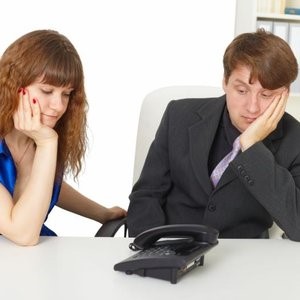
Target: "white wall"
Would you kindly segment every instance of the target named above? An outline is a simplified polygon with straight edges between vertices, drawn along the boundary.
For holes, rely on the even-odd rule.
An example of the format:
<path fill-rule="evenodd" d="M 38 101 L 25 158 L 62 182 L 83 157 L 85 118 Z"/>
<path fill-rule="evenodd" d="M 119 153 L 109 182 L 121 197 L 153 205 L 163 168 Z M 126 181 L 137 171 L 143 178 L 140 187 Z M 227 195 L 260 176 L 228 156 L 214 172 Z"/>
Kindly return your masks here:
<path fill-rule="evenodd" d="M 218 0 L 214 1 L 194 0 L 120 0 L 71 1 L 55 0 L 46 2 L 35 0 L 20 1 L 10 0 L 1 4 L 0 33 L 0 53 L 19 36 L 31 30 L 44 28 L 55 29 L 64 34 L 73 42 L 83 60 L 86 82 L 86 90 L 89 101 L 89 134 L 90 140 L 85 169 L 80 176 L 79 185 L 74 185 L 83 193 L 106 206 L 118 205 L 127 208 L 132 181 L 135 141 L 140 105 L 145 95 L 157 88 L 173 85 L 210 85 L 221 86 L 222 74 L 222 56 L 225 48 L 234 36 L 235 0 Z M 92 236 L 99 227 L 97 223 L 55 208 L 46 223 L 60 235 L 71 235 Z"/>

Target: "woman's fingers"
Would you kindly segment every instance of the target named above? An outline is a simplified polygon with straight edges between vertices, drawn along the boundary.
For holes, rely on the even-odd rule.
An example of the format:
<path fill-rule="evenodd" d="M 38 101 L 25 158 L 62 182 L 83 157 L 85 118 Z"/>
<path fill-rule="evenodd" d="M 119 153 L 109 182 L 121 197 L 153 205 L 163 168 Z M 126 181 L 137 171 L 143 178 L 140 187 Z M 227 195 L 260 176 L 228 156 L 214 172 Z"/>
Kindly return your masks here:
<path fill-rule="evenodd" d="M 22 131 L 31 131 L 37 129 L 41 126 L 40 119 L 40 107 L 37 99 L 35 98 L 31 99 L 29 93 L 25 88 L 21 88 L 19 92 L 20 98 L 18 107 L 13 117 L 15 128 Z"/>
<path fill-rule="evenodd" d="M 38 100 L 39 99 L 33 98 L 31 102 L 32 118 L 33 124 L 36 128 L 36 126 L 40 126 L 40 117 L 41 119 L 40 112 L 40 108 Z"/>
<path fill-rule="evenodd" d="M 29 101 L 30 101 L 29 92 L 24 89 L 22 100 L 22 106 L 23 110 L 22 111 L 23 125 L 23 129 L 28 130 L 32 129 L 31 128 L 32 110 Z"/>

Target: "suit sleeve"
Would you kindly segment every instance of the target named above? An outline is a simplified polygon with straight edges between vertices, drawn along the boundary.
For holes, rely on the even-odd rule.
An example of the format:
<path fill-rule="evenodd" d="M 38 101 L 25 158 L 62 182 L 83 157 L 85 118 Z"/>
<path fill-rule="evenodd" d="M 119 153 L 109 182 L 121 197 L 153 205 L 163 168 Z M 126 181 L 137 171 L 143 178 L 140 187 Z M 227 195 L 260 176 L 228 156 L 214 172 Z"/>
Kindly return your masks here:
<path fill-rule="evenodd" d="M 277 158 L 262 142 L 258 142 L 237 157 L 231 164 L 231 166 L 247 190 L 253 195 L 255 199 L 261 203 L 273 218 L 273 219 L 291 240 L 300 241 L 300 154 L 296 152 L 292 154 L 293 151 L 286 149 L 285 153 Z M 289 167 L 285 162 L 289 156 Z M 296 144 L 294 148 L 298 148 Z"/>
<path fill-rule="evenodd" d="M 151 145 L 147 156 L 139 179 L 133 187 L 132 191 L 129 197 L 130 201 L 127 218 L 127 223 L 129 232 L 129 236 L 135 236 L 143 231 L 154 227 L 163 225 L 166 223 L 164 209 L 163 209 L 166 198 L 172 184 L 170 176 L 168 145 L 169 117 L 169 112 L 173 101 L 171 101 L 168 105 L 165 111 L 158 129 L 156 133 L 155 138 Z"/>

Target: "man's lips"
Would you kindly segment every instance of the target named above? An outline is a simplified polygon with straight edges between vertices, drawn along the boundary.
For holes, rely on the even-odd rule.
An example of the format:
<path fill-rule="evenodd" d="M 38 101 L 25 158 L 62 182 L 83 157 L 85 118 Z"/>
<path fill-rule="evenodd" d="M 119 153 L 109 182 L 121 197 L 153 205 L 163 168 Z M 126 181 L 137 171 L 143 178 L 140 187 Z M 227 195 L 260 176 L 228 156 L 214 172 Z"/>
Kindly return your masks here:
<path fill-rule="evenodd" d="M 255 122 L 254 121 L 258 118 L 256 117 L 251 117 L 243 116 L 244 119 L 249 123 Z"/>

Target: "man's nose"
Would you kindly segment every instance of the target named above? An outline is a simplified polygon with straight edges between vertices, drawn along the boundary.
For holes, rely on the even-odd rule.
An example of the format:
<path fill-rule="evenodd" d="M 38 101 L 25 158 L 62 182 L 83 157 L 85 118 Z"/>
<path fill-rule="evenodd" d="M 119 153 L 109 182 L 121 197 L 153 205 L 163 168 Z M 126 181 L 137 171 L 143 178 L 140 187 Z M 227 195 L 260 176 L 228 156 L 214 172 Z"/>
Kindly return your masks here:
<path fill-rule="evenodd" d="M 248 108 L 247 106 L 249 112 L 253 114 L 258 112 L 259 110 L 259 95 L 255 94 L 251 94 L 248 104 Z"/>

